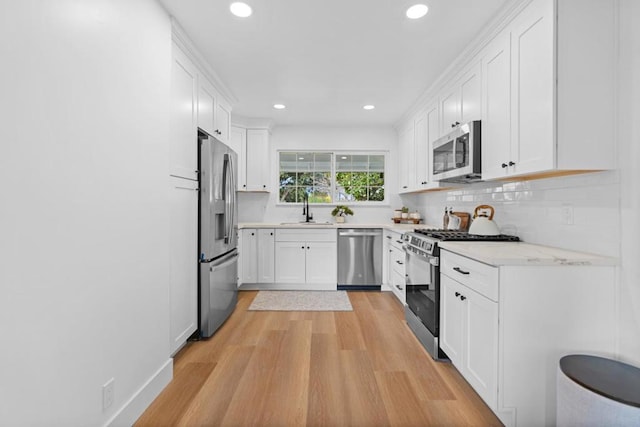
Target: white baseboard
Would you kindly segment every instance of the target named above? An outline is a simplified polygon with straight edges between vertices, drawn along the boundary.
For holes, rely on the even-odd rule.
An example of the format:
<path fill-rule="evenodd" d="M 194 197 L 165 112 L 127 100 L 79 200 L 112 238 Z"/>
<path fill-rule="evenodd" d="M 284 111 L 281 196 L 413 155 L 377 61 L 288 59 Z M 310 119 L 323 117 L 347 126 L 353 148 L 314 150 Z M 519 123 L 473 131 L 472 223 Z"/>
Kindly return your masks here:
<path fill-rule="evenodd" d="M 164 364 L 125 404 L 105 425 L 105 427 L 128 427 L 133 425 L 146 409 L 160 393 L 169 383 L 172 379 L 173 375 L 173 359 L 169 358 Z"/>

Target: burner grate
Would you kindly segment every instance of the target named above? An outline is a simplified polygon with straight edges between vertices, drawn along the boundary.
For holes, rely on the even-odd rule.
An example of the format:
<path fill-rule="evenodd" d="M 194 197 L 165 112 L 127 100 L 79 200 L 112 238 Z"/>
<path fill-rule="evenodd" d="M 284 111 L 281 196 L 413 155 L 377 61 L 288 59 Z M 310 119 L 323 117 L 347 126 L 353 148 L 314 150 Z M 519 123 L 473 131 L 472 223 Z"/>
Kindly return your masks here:
<path fill-rule="evenodd" d="M 506 235 L 502 234 L 498 235 L 480 235 L 470 234 L 466 231 L 431 229 L 414 229 L 415 232 L 437 240 L 446 241 L 508 241 L 515 242 L 521 240 L 516 236 Z"/>

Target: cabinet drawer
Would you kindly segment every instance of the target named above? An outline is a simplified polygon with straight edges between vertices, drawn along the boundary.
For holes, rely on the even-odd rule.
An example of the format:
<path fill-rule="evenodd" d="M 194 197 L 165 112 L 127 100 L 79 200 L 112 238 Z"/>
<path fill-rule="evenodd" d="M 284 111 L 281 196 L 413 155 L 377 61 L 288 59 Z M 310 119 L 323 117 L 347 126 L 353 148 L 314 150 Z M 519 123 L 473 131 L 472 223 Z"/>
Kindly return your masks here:
<path fill-rule="evenodd" d="M 498 285 L 499 275 L 498 268 L 443 250 L 441 252 L 441 273 L 451 278 L 494 301 L 498 302 Z"/>
<path fill-rule="evenodd" d="M 276 229 L 276 241 L 299 241 L 310 242 L 314 241 L 327 242 L 337 242 L 336 229 Z"/>
<path fill-rule="evenodd" d="M 401 250 L 393 249 L 390 253 L 391 270 L 399 275 L 403 278 L 405 277 L 405 253 Z"/>

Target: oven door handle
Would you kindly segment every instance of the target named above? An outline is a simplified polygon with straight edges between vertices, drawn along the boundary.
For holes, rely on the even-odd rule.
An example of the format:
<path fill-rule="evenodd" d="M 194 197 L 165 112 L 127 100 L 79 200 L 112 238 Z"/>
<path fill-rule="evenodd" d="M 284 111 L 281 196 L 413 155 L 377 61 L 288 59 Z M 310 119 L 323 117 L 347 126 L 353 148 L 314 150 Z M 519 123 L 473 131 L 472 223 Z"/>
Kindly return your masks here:
<path fill-rule="evenodd" d="M 418 257 L 422 260 L 427 262 L 433 266 L 439 266 L 439 257 L 434 256 L 427 254 L 424 256 L 418 254 L 413 250 L 407 246 L 403 244 L 403 249 L 407 257 L 412 256 Z"/>

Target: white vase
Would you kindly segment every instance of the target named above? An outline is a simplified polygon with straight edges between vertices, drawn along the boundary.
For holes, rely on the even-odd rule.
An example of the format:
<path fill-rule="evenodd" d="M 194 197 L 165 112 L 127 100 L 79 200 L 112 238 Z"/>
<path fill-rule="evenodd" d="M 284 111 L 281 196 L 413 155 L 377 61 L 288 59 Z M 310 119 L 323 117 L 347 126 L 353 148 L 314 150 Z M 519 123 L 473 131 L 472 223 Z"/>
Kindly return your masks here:
<path fill-rule="evenodd" d="M 336 223 L 344 223 L 345 221 L 345 217 L 343 216 L 337 216 L 335 217 Z"/>
<path fill-rule="evenodd" d="M 402 219 L 407 219 L 409 217 L 409 213 L 407 212 L 408 213 L 403 212 L 401 215 Z"/>

